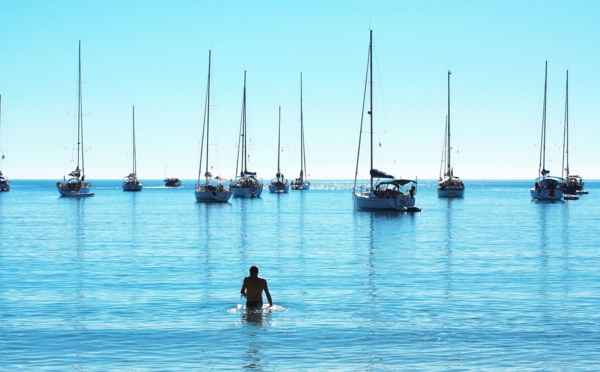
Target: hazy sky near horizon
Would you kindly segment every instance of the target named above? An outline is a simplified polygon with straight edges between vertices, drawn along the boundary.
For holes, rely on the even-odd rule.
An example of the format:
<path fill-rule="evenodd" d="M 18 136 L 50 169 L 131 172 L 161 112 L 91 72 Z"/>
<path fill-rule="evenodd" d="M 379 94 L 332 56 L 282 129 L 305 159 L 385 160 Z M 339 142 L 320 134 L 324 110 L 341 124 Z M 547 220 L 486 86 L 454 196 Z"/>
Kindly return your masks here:
<path fill-rule="evenodd" d="M 571 170 L 587 179 L 600 179 L 597 139 L 600 135 L 600 50 L 598 46 L 600 1 L 263 1 L 0 1 L 0 94 L 2 98 L 2 146 L 5 156 L 0 169 L 11 178 L 60 179 L 73 169 L 75 127 L 78 41 L 82 40 L 83 97 L 87 178 L 119 179 L 131 172 L 132 105 L 136 112 L 138 175 L 141 180 L 168 177 L 197 178 L 208 63 L 208 51 L 212 49 L 211 169 L 226 179 L 235 177 L 244 69 L 247 73 L 247 110 L 249 143 L 249 168 L 266 181 L 276 174 L 278 107 L 282 107 L 282 171 L 288 179 L 298 176 L 300 164 L 300 72 L 303 76 L 303 102 L 308 175 L 313 179 L 353 179 L 355 170 L 370 29 L 374 37 L 375 167 L 403 178 L 435 179 L 439 175 L 447 101 L 447 70 L 451 70 L 453 164 L 456 174 L 465 179 L 535 179 L 538 171 L 545 64 L 548 60 L 547 167 L 556 176 L 561 170 L 566 70 L 569 74 L 570 140 Z M 359 176 L 368 177 L 368 164 L 361 165 Z M 366 159 L 368 145 L 363 141 L 361 161 Z"/>

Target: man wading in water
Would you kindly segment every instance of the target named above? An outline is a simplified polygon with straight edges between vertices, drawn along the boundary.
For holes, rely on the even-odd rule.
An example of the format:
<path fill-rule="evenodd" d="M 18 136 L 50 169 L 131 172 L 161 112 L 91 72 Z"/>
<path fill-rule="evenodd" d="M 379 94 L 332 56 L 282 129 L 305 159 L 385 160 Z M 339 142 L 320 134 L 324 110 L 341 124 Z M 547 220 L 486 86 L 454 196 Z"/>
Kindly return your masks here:
<path fill-rule="evenodd" d="M 270 293 L 268 289 L 267 281 L 263 278 L 259 277 L 258 274 L 259 270 L 257 266 L 251 266 L 249 270 L 251 276 L 245 277 L 241 291 L 242 296 L 246 297 L 246 307 L 256 307 L 260 308 L 263 306 L 262 295 L 263 290 L 267 297 L 270 306 L 273 306 L 272 299 Z"/>

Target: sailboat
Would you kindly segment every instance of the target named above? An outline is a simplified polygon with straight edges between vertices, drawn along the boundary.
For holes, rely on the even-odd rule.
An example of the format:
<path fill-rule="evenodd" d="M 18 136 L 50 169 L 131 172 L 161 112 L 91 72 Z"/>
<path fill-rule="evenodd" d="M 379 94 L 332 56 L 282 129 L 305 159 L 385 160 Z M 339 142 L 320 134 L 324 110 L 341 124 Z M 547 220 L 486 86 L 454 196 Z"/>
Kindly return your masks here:
<path fill-rule="evenodd" d="M 179 178 L 173 177 L 169 178 L 166 178 L 164 179 L 165 187 L 180 187 L 182 186 L 182 182 Z"/>
<path fill-rule="evenodd" d="M 222 203 L 226 202 L 231 198 L 232 194 L 231 190 L 225 187 L 222 182 L 226 180 L 219 177 L 213 178 L 212 174 L 209 170 L 209 154 L 210 114 L 210 96 L 211 74 L 211 51 L 209 51 L 208 77 L 207 84 L 207 89 L 205 103 L 205 111 L 202 135 L 202 143 L 200 152 L 200 156 L 198 178 L 194 193 L 196 201 L 205 203 L 218 202 Z M 203 184 L 201 181 L 203 147 L 206 144 L 206 167 L 204 175 L 205 179 Z M 204 141 L 205 135 L 206 133 L 206 141 Z"/>
<path fill-rule="evenodd" d="M 7 177 L 3 175 L 2 171 L 0 169 L 0 192 L 5 192 L 10 190 L 11 183 Z M 2 148 L 1 126 L 1 94 L 0 97 L 0 156 L 0 160 L 4 160 L 5 158 L 4 152 Z"/>
<path fill-rule="evenodd" d="M 304 177 L 306 173 L 306 168 L 305 145 L 304 138 L 303 115 L 302 87 L 302 72 L 301 74 L 301 80 L 300 103 L 300 125 L 301 133 L 300 131 L 301 148 L 300 146 L 301 152 L 301 167 L 299 177 L 292 181 L 291 185 L 293 190 L 309 190 L 311 184 Z"/>
<path fill-rule="evenodd" d="M 82 85 L 81 68 L 81 41 L 79 41 L 79 52 L 78 75 L 78 102 L 77 125 L 77 130 L 78 134 L 77 141 L 77 165 L 75 170 L 69 173 L 69 178 L 67 182 L 57 182 L 57 187 L 61 196 L 66 197 L 84 197 L 93 196 L 94 194 L 91 190 L 91 184 L 85 181 L 84 142 L 82 112 L 82 94 L 81 89 Z"/>
<path fill-rule="evenodd" d="M 179 178 L 175 177 L 169 177 L 171 178 L 166 177 L 167 171 L 167 165 L 165 165 L 165 177 L 164 179 L 165 187 L 171 187 L 175 188 L 180 187 L 182 186 L 182 182 Z"/>
<path fill-rule="evenodd" d="M 281 152 L 280 141 L 281 117 L 281 107 L 279 107 L 279 115 L 278 138 L 278 157 L 276 178 L 272 179 L 270 186 L 269 184 L 269 189 L 270 193 L 289 193 L 289 185 L 288 180 L 283 177 L 285 176 L 281 173 L 280 164 L 280 156 Z"/>
<path fill-rule="evenodd" d="M 538 177 L 535 181 L 534 187 L 530 189 L 530 193 L 533 200 L 546 200 L 544 201 L 560 200 L 563 196 L 562 185 L 564 181 L 562 178 L 549 175 L 550 171 L 545 168 L 545 162 L 546 150 L 545 146 L 546 140 L 546 105 L 547 83 L 547 61 L 546 61 L 543 105 L 542 126 L 541 138 L 540 157 L 538 172 Z"/>
<path fill-rule="evenodd" d="M 230 182 L 230 187 L 234 197 L 260 197 L 263 190 L 263 183 L 256 176 L 256 172 L 251 172 L 247 170 L 247 132 L 246 109 L 246 71 L 244 71 L 244 83 L 243 96 L 242 111 L 240 127 L 240 141 L 238 147 L 238 155 L 241 155 L 238 159 L 238 166 L 241 159 L 241 171 L 235 179 Z M 238 167 L 236 164 L 236 174 L 238 174 Z"/>
<path fill-rule="evenodd" d="M 128 176 L 124 178 L 123 183 L 123 191 L 141 191 L 143 186 L 137 179 L 136 154 L 135 128 L 135 109 L 134 106 L 132 110 L 133 124 L 133 171 Z"/>
<path fill-rule="evenodd" d="M 360 139 L 359 146 L 353 191 L 353 198 L 355 209 L 376 210 L 395 210 L 409 212 L 421 210 L 415 206 L 415 197 L 417 189 L 417 180 L 397 179 L 393 176 L 382 171 L 378 170 L 373 167 L 373 76 L 372 45 L 372 31 L 371 29 L 368 57 L 369 89 L 369 103 L 370 107 L 368 112 L 370 123 L 370 183 L 369 188 L 361 187 L 356 187 L 360 154 Z M 367 90 L 365 81 L 365 99 L 363 99 L 363 118 L 361 118 L 361 134 Z"/>
<path fill-rule="evenodd" d="M 589 193 L 584 189 L 583 191 L 584 183 L 580 175 L 570 174 L 569 165 L 569 120 L 568 97 L 568 70 L 566 73 L 566 85 L 565 108 L 564 128 L 563 145 L 563 152 L 562 167 L 563 171 L 562 175 L 564 179 L 563 190 L 564 188 L 565 199 L 567 199 L 567 195 L 585 194 Z"/>
<path fill-rule="evenodd" d="M 449 198 L 456 197 L 463 197 L 465 188 L 463 183 L 459 177 L 454 176 L 451 164 L 451 147 L 450 140 L 451 136 L 450 113 L 450 78 L 451 72 L 448 70 L 448 104 L 446 120 L 446 126 L 444 144 L 444 149 L 442 157 L 442 167 L 444 170 L 443 177 L 441 174 L 441 169 L 437 189 L 437 193 L 438 197 L 445 197 Z"/>

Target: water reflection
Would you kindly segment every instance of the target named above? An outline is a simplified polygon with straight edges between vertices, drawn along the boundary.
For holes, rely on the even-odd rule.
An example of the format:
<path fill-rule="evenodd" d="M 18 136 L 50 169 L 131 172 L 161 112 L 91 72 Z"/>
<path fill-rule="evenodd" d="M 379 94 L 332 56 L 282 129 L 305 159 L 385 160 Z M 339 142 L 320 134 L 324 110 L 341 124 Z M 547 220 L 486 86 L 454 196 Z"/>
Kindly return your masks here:
<path fill-rule="evenodd" d="M 86 266 L 86 231 L 85 204 L 88 198 L 77 198 L 75 199 L 66 199 L 72 212 L 71 215 L 75 217 L 74 224 L 75 261 L 76 269 L 75 267 L 77 287 L 75 289 L 74 307 L 75 311 L 73 322 L 73 328 L 78 332 L 78 336 L 84 339 L 87 331 L 86 306 L 87 306 L 86 291 L 86 281 L 85 279 L 87 271 Z M 72 367 L 76 370 L 84 370 L 87 354 L 84 350 L 77 350 L 77 364 Z"/>
<path fill-rule="evenodd" d="M 540 274 L 539 296 L 542 301 L 542 306 L 545 306 L 547 299 L 548 273 L 548 225 L 548 218 L 554 214 L 554 203 L 538 203 L 539 215 L 539 252 Z"/>
<path fill-rule="evenodd" d="M 242 261 L 244 267 L 249 267 L 247 263 L 248 258 L 247 255 L 247 249 L 248 243 L 247 241 L 248 235 L 247 231 L 248 227 L 248 214 L 251 213 L 251 203 L 255 201 L 250 199 L 241 198 L 240 200 L 236 200 L 236 202 L 239 201 L 239 208 L 240 220 L 239 224 L 240 236 L 239 250 Z"/>
<path fill-rule="evenodd" d="M 301 273 L 308 272 L 307 261 L 304 251 L 304 247 L 308 244 L 306 241 L 305 224 L 305 220 L 304 216 L 306 212 L 306 208 L 307 192 L 301 191 L 295 194 L 299 197 L 299 203 L 297 223 L 298 227 L 298 238 L 294 239 L 295 243 L 294 246 L 298 254 L 298 260 L 299 270 Z M 303 285 L 300 289 L 300 293 L 302 298 L 308 295 L 308 293 Z"/>
<path fill-rule="evenodd" d="M 368 314 L 375 317 L 374 313 L 377 295 L 377 290 L 375 282 L 376 271 L 375 264 L 376 259 L 375 252 L 375 228 L 378 222 L 376 221 L 377 217 L 373 214 L 368 214 L 368 223 L 369 221 L 367 243 L 366 247 L 367 251 L 366 269 L 367 287 L 367 291 L 366 296 L 370 310 Z M 363 250 L 360 248 L 359 252 Z"/>
<path fill-rule="evenodd" d="M 284 246 L 282 235 L 285 225 L 283 220 L 285 211 L 282 207 L 282 198 L 285 194 L 278 193 L 272 196 L 276 196 L 276 203 L 275 228 L 277 240 L 276 249 L 278 258 L 281 258 L 281 247 Z"/>
<path fill-rule="evenodd" d="M 131 239 L 129 245 L 129 260 L 131 267 L 130 274 L 134 274 L 139 272 L 138 257 L 137 253 L 138 231 L 138 203 L 137 198 L 142 196 L 137 192 L 133 192 L 128 195 L 131 199 L 130 215 L 129 215 Z M 139 291 L 132 291 L 130 298 L 132 302 L 137 303 L 139 299 Z M 132 278 L 132 284 L 138 287 L 137 275 L 134 275 L 134 278 Z"/>
<path fill-rule="evenodd" d="M 198 212 L 198 224 L 199 228 L 197 241 L 205 243 L 198 250 L 200 256 L 198 262 L 199 266 L 198 271 L 202 276 L 198 282 L 203 286 L 204 293 L 201 301 L 205 301 L 209 302 L 211 292 L 210 289 L 212 286 L 212 272 L 211 259 L 212 255 L 211 246 L 212 239 L 211 230 L 213 223 L 211 216 L 211 211 L 216 205 L 205 203 L 197 203 Z M 220 223 L 218 219 L 216 223 Z"/>
<path fill-rule="evenodd" d="M 570 237 L 573 228 L 571 218 L 571 208 L 577 207 L 572 203 L 565 203 L 564 207 L 561 209 L 562 215 L 561 224 L 562 230 L 561 234 L 562 240 L 562 274 L 561 279 L 563 294 L 562 300 L 563 302 L 563 308 L 566 307 L 565 303 L 569 297 L 570 289 L 570 280 L 571 274 L 570 265 L 570 252 L 572 243 Z"/>
<path fill-rule="evenodd" d="M 445 240 L 445 254 L 444 277 L 444 296 L 445 300 L 449 300 L 452 292 L 452 259 L 453 237 L 453 214 L 454 214 L 452 205 L 456 199 L 451 198 L 447 198 L 446 200 L 445 227 L 446 225 Z"/>
<path fill-rule="evenodd" d="M 254 369 L 263 370 L 265 366 L 263 366 L 263 354 L 264 342 L 263 338 L 264 326 L 270 323 L 271 309 L 247 309 L 246 307 L 242 313 L 242 323 L 246 325 L 248 343 L 243 360 L 243 369 Z"/>

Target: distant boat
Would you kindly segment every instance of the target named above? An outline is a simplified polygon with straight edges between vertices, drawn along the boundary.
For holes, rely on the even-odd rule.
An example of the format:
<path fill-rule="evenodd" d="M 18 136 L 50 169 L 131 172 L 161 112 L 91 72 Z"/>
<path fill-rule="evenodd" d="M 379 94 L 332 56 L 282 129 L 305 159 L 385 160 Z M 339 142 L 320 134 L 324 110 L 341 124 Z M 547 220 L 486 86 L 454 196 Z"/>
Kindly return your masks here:
<path fill-rule="evenodd" d="M 244 71 L 244 83 L 242 109 L 240 128 L 240 140 L 238 146 L 238 166 L 241 159 L 241 170 L 239 174 L 230 184 L 230 188 L 233 194 L 233 197 L 244 197 L 249 198 L 258 197 L 262 194 L 263 188 L 263 184 L 256 176 L 256 172 L 251 172 L 247 170 L 247 132 L 246 109 L 246 71 Z M 238 167 L 236 164 L 236 174 L 238 174 Z"/>
<path fill-rule="evenodd" d="M 535 181 L 534 187 L 530 189 L 530 192 L 532 199 L 549 201 L 562 199 L 563 195 L 562 185 L 564 181 L 562 178 L 549 175 L 550 171 L 545 168 L 546 146 L 546 106 L 547 84 L 547 62 L 546 60 L 545 74 L 544 93 L 543 106 L 542 127 L 540 153 L 540 159 L 538 171 L 538 177 Z"/>
<path fill-rule="evenodd" d="M 393 176 L 378 170 L 373 167 L 373 81 L 372 40 L 372 31 L 371 29 L 368 58 L 369 88 L 369 103 L 370 107 L 368 112 L 370 120 L 370 187 L 366 189 L 364 187 L 356 188 L 360 151 L 360 143 L 358 154 L 353 191 L 353 198 L 355 209 L 378 210 L 419 211 L 421 210 L 415 206 L 415 197 L 417 189 L 417 181 L 405 179 L 397 179 Z M 363 100 L 363 114 L 366 101 L 367 90 L 365 84 L 365 96 Z M 361 134 L 363 121 L 361 117 Z M 375 183 L 373 179 L 378 179 Z"/>
<path fill-rule="evenodd" d="M 91 190 L 91 184 L 85 181 L 84 142 L 82 112 L 82 93 L 81 89 L 82 85 L 81 68 L 81 41 L 79 41 L 78 87 L 78 101 L 77 128 L 78 132 L 77 143 L 77 166 L 75 170 L 69 173 L 69 178 L 67 182 L 57 182 L 57 187 L 61 196 L 66 197 L 84 197 L 93 196 L 94 194 Z"/>
<path fill-rule="evenodd" d="M 6 176 L 5 177 L 0 169 L 0 192 L 5 192 L 10 191 L 10 188 L 11 184 L 9 180 Z M 4 152 L 2 148 L 1 123 L 1 94 L 0 97 L 0 155 L 2 162 L 2 164 L 5 157 Z"/>
<path fill-rule="evenodd" d="M 583 189 L 584 183 L 580 175 L 570 174 L 569 163 L 569 123 L 568 92 L 568 70 L 566 73 L 566 84 L 565 107 L 564 129 L 563 144 L 563 154 L 562 165 L 564 182 L 563 185 L 564 194 L 566 195 L 587 194 L 588 192 Z"/>
<path fill-rule="evenodd" d="M 445 131 L 446 135 L 444 141 L 444 150 L 442 156 L 442 168 L 445 170 L 442 177 L 441 170 L 437 189 L 437 193 L 438 197 L 444 197 L 448 198 L 459 197 L 459 198 L 464 196 L 465 187 L 461 179 L 453 174 L 453 168 L 451 164 L 451 149 L 452 149 L 450 140 L 451 138 L 450 111 L 450 78 L 451 72 L 448 70 L 448 104 L 446 120 L 446 129 Z"/>
<path fill-rule="evenodd" d="M 182 185 L 182 181 L 178 178 L 173 177 L 171 178 L 166 178 L 164 179 L 165 187 L 179 187 Z"/>
<path fill-rule="evenodd" d="M 280 155 L 281 151 L 280 142 L 281 118 L 281 107 L 279 107 L 279 115 L 278 138 L 278 154 L 277 169 L 276 178 L 274 178 L 269 186 L 270 193 L 289 193 L 289 185 L 288 180 L 283 177 L 285 176 L 281 173 L 280 164 Z"/>
<path fill-rule="evenodd" d="M 136 155 L 135 127 L 135 110 L 133 106 L 132 116 L 133 114 L 133 171 L 128 176 L 124 178 L 123 183 L 123 191 L 141 191 L 143 186 L 138 180 L 137 178 Z"/>
<path fill-rule="evenodd" d="M 197 183 L 194 193 L 196 201 L 205 203 L 216 202 L 226 202 L 231 198 L 232 194 L 231 190 L 222 184 L 226 180 L 219 177 L 213 178 L 212 174 L 209 170 L 209 154 L 210 114 L 210 97 L 211 75 L 211 51 L 209 51 L 208 78 L 205 105 L 204 125 L 203 125 L 198 177 Z M 201 185 L 202 160 L 203 151 L 202 146 L 206 145 L 206 169 L 204 174 L 205 180 Z M 206 142 L 204 140 L 206 132 Z"/>
<path fill-rule="evenodd" d="M 301 191 L 310 189 L 310 184 L 305 177 L 306 173 L 306 167 L 305 144 L 304 138 L 303 115 L 303 111 L 302 88 L 302 73 L 301 75 L 301 79 L 300 102 L 300 139 L 301 143 L 300 150 L 301 166 L 300 173 L 299 177 L 292 181 L 291 185 L 293 190 Z"/>

